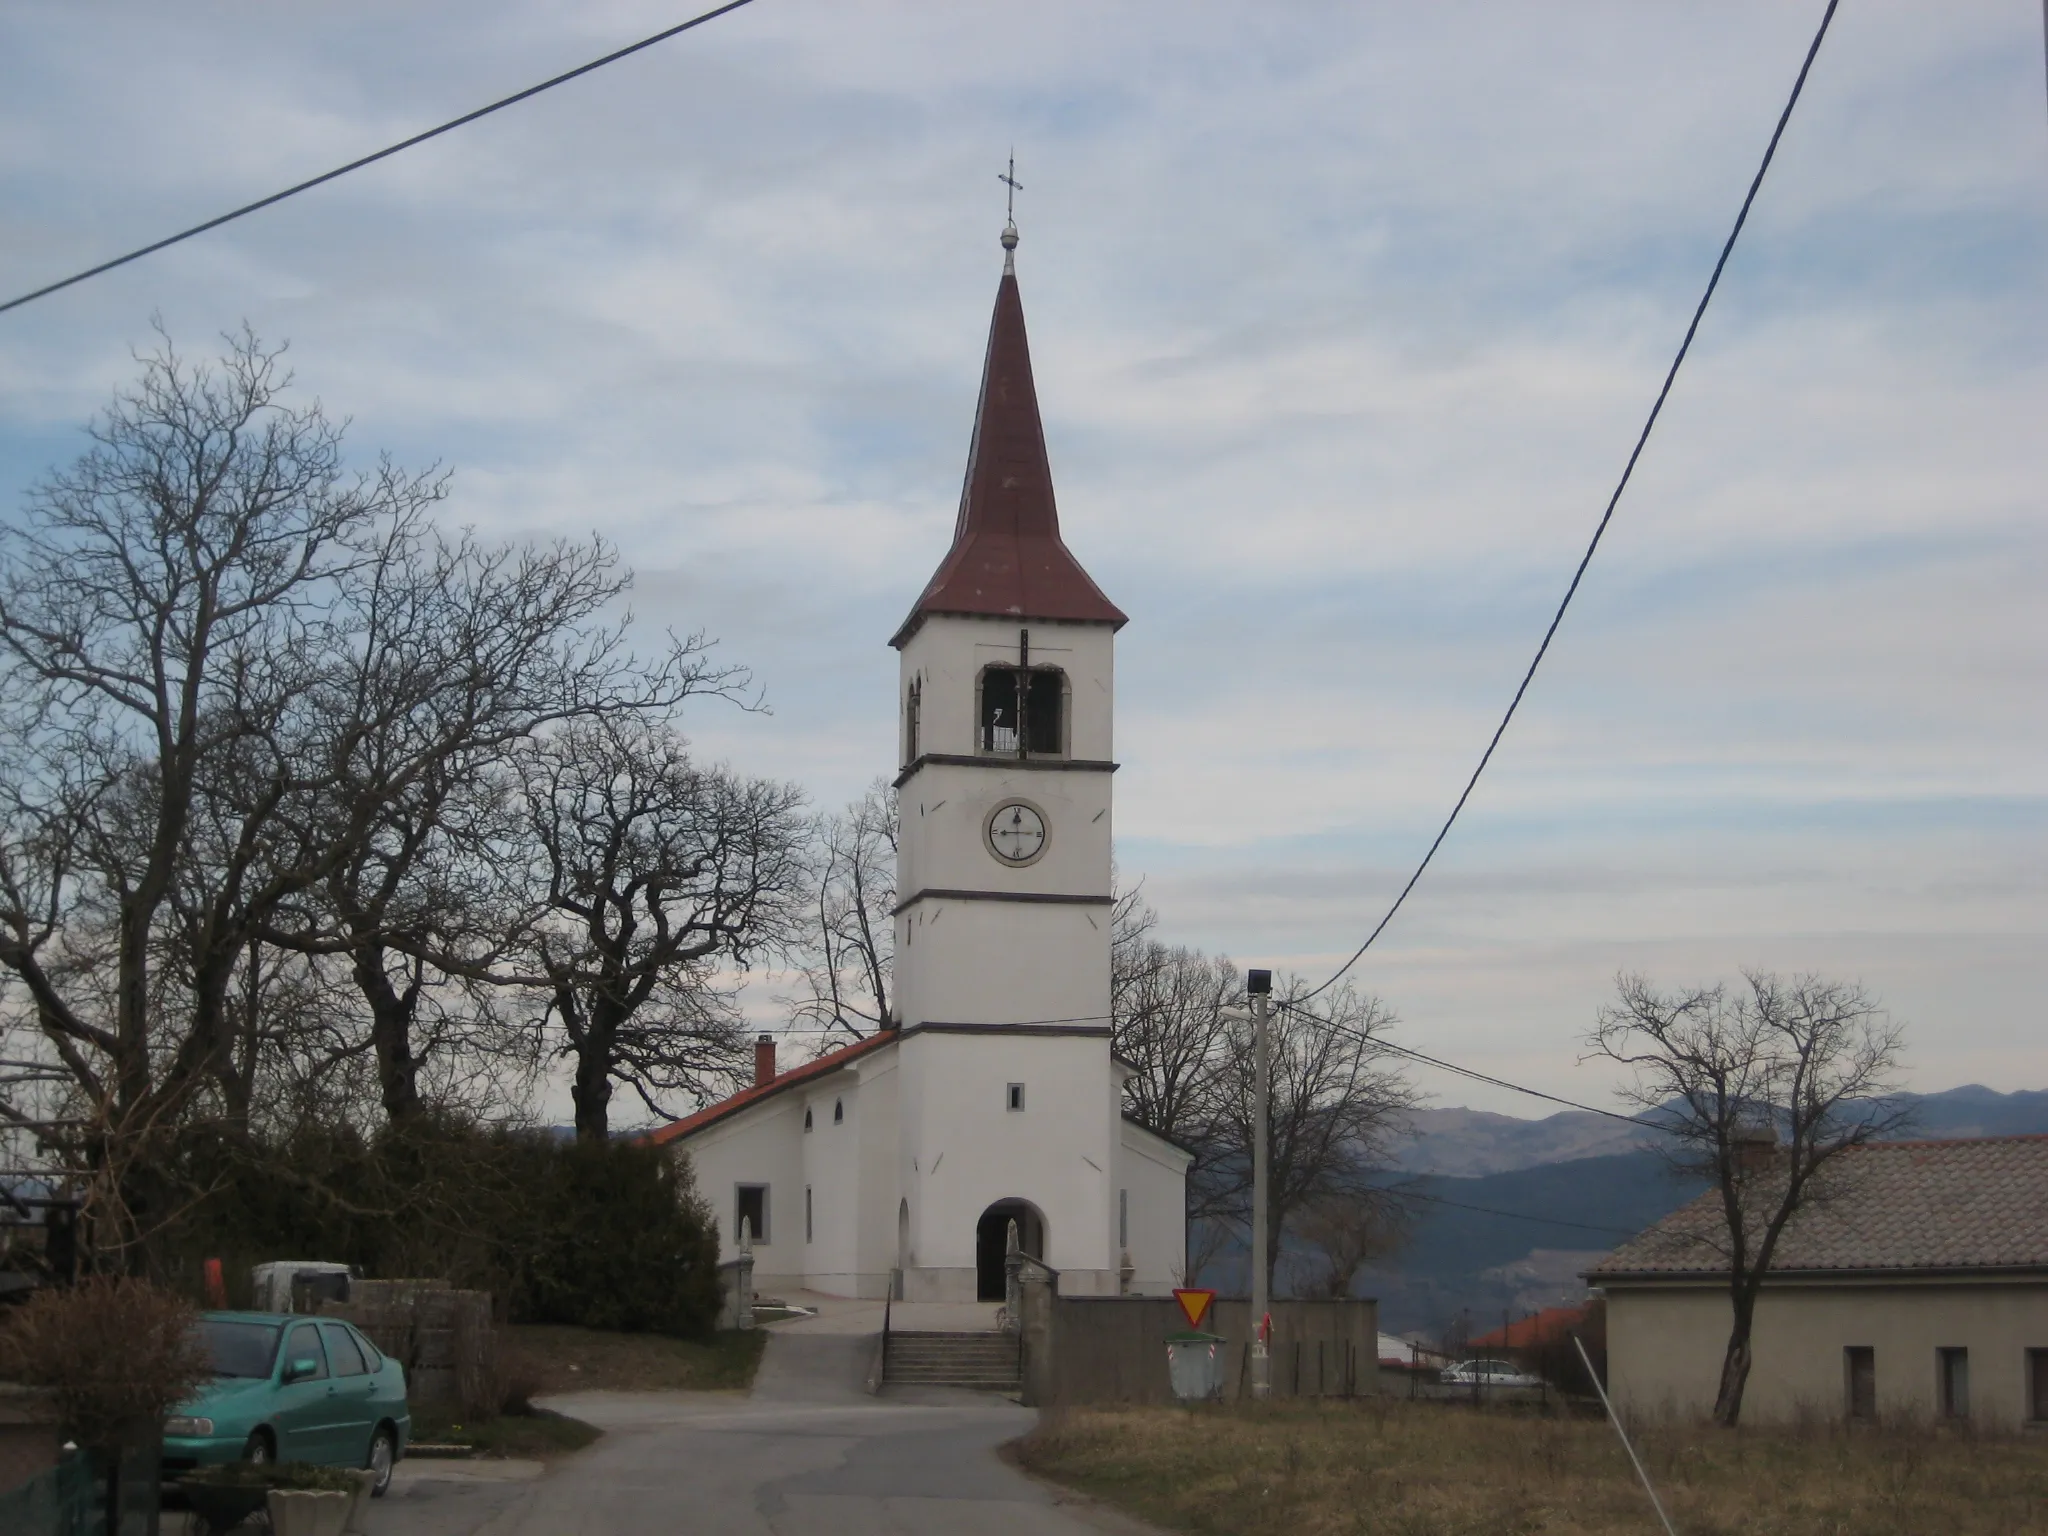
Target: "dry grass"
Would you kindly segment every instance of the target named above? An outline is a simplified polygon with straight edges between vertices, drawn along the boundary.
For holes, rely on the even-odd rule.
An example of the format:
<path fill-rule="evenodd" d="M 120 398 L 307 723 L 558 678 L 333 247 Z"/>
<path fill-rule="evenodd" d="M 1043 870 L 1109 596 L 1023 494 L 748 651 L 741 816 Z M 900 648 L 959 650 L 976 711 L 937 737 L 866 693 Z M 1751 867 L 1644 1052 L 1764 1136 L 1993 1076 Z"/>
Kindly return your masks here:
<path fill-rule="evenodd" d="M 505 1330 L 505 1345 L 515 1354 L 525 1396 L 584 1390 L 735 1390 L 750 1387 L 766 1336 L 760 1331 L 718 1333 L 704 1343 L 645 1333 L 628 1334 L 557 1325 L 521 1325 Z"/>
<path fill-rule="evenodd" d="M 1172 1530 L 1233 1536 L 1332 1536 L 1336 1533 L 1384 1533 L 1388 1536 L 1640 1535 L 1658 1526 L 1611 1429 L 1602 1421 L 1482 1411 L 1385 1399 L 1372 1404 L 1282 1404 L 1269 1407 L 1080 1409 L 1054 1414 L 1013 1450 L 1023 1466 Z M 1703 1427 L 1645 1428 L 1637 1445 L 1682 1536 L 1995 1536 L 2048 1531 L 2048 1442 L 2035 1436 L 1989 1437 L 1919 1427 L 1850 1433 L 1834 1428 L 1721 1431 Z"/>

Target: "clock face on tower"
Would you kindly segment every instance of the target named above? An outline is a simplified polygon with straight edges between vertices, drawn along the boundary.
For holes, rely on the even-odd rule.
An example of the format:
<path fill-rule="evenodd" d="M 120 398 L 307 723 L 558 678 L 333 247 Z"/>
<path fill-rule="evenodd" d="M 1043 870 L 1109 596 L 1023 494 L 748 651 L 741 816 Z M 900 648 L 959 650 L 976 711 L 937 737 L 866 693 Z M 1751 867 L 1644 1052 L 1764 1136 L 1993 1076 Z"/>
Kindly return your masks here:
<path fill-rule="evenodd" d="M 1044 852 L 1048 839 L 1048 829 L 1043 813 L 1029 802 L 1010 799 L 998 805 L 990 814 L 985 825 L 985 840 L 990 851 L 1001 863 L 1013 867 L 1021 867 L 1035 862 Z"/>

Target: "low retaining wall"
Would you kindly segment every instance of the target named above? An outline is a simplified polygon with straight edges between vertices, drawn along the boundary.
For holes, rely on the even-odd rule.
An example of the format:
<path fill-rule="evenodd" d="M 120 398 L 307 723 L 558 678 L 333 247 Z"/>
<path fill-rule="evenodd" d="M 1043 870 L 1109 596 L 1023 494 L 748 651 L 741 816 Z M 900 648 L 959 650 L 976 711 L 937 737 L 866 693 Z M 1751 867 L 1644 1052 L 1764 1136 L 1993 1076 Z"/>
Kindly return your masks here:
<path fill-rule="evenodd" d="M 1025 1277 L 1019 1314 L 1023 1338 L 1023 1400 L 1032 1406 L 1172 1402 L 1165 1345 L 1167 1335 L 1186 1331 L 1185 1316 L 1174 1298 L 1058 1296 L 1055 1281 Z M 1379 1393 L 1376 1301 L 1366 1300 L 1321 1301 L 1273 1301 L 1270 1385 L 1274 1397 L 1346 1397 Z M 1223 1337 L 1225 1399 L 1250 1395 L 1247 1373 L 1252 1332 L 1249 1300 L 1217 1299 L 1201 1330 Z"/>
<path fill-rule="evenodd" d="M 496 1336 L 490 1292 L 456 1289 L 443 1281 L 425 1280 L 354 1280 L 349 1302 L 325 1301 L 322 1312 L 351 1321 L 385 1354 L 399 1360 L 406 1370 L 408 1397 L 415 1402 L 453 1404 L 467 1414 L 496 1406 L 497 1374 Z"/>

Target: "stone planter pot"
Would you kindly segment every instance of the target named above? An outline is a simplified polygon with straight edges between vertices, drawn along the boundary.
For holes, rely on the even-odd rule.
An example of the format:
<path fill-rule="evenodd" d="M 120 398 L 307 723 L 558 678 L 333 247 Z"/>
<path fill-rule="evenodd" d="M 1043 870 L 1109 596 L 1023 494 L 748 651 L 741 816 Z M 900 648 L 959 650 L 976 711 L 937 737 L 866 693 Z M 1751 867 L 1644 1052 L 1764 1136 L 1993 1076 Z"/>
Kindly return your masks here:
<path fill-rule="evenodd" d="M 367 1518 L 378 1474 L 368 1469 L 351 1469 L 348 1474 L 354 1483 L 344 1527 L 344 1536 L 367 1536 Z"/>
<path fill-rule="evenodd" d="M 267 1503 L 274 1536 L 343 1536 L 354 1496 L 352 1492 L 274 1489 L 268 1492 Z"/>

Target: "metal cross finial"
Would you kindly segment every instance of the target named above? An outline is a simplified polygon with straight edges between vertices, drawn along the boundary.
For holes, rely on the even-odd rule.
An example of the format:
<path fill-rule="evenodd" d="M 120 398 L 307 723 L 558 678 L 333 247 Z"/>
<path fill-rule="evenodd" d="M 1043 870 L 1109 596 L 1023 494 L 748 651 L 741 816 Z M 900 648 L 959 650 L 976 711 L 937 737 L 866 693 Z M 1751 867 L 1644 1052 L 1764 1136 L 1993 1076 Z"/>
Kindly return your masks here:
<path fill-rule="evenodd" d="M 1014 197 L 1016 192 L 1023 189 L 1014 176 L 1015 162 L 1012 151 L 1006 173 L 999 173 L 999 180 L 1006 184 L 1006 225 L 1000 239 L 1006 253 L 1005 262 L 1005 273 L 1014 273 L 1014 252 L 1019 238 L 1014 219 Z"/>
<path fill-rule="evenodd" d="M 999 178 L 1009 189 L 1006 199 L 1006 215 L 1009 222 L 1014 224 L 1014 195 L 1016 191 L 1022 190 L 1021 183 L 1014 178 L 1015 161 L 1013 152 L 1009 158 L 1007 173 L 999 173 Z"/>

